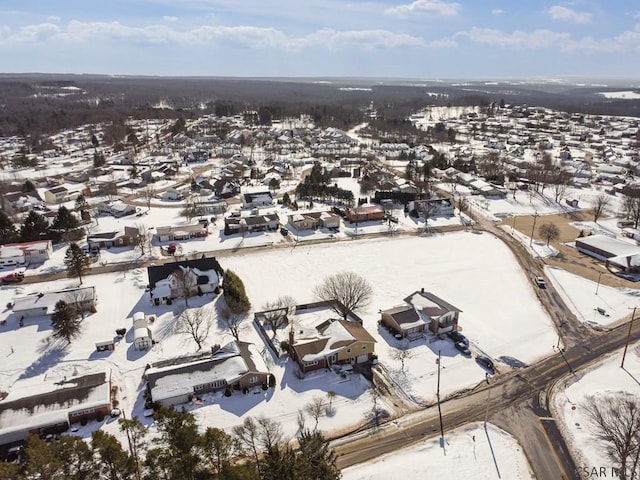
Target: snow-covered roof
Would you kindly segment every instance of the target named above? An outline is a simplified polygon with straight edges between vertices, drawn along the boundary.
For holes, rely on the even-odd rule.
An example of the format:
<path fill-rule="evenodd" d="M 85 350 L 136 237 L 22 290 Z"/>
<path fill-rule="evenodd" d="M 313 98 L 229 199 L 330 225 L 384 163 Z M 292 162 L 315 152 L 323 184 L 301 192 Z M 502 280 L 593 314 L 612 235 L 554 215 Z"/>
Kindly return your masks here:
<path fill-rule="evenodd" d="M 12 309 L 14 313 L 18 314 L 24 311 L 38 308 L 42 308 L 42 315 L 48 315 L 53 313 L 56 303 L 60 300 L 68 301 L 70 296 L 82 292 L 87 292 L 91 299 L 95 298 L 95 287 L 89 286 L 79 288 L 49 292 L 43 292 L 36 294 L 32 294 L 20 297 L 15 297 Z"/>

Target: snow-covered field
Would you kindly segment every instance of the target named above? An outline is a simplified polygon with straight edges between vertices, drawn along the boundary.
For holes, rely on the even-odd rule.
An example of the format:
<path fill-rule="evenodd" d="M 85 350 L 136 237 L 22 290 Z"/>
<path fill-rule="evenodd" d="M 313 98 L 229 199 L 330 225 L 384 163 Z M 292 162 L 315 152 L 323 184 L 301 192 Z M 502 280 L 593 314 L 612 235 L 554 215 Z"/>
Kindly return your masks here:
<path fill-rule="evenodd" d="M 446 440 L 446 455 L 441 447 L 439 438 L 430 439 L 412 447 L 386 455 L 374 461 L 348 468 L 342 471 L 344 480 L 394 480 L 417 479 L 463 479 L 486 480 L 501 479 L 518 480 L 533 479 L 526 457 L 515 439 L 505 432 L 488 423 L 486 431 L 482 424 L 471 424 L 448 433 Z"/>

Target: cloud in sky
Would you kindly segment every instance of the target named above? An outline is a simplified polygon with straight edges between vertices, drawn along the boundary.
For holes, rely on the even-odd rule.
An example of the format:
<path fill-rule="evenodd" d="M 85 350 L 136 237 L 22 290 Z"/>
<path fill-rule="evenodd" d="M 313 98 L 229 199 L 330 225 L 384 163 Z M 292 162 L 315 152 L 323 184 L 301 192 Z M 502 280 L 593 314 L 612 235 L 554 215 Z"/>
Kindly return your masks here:
<path fill-rule="evenodd" d="M 54 42 L 73 43 L 102 39 L 151 44 L 165 44 L 172 43 L 186 45 L 232 46 L 254 49 L 272 48 L 296 51 L 309 47 L 326 47 L 330 49 L 353 47 L 363 49 L 413 47 L 425 45 L 423 38 L 402 33 L 397 33 L 383 29 L 339 31 L 332 29 L 322 29 L 303 36 L 290 36 L 277 29 L 268 27 L 203 25 L 181 30 L 169 25 L 153 25 L 138 27 L 127 26 L 119 22 L 87 22 L 71 21 L 65 26 L 60 26 L 50 23 L 43 23 L 21 27 L 17 32 L 6 29 L 0 40 L 0 45 L 12 45 Z"/>
<path fill-rule="evenodd" d="M 453 16 L 457 15 L 462 6 L 458 3 L 452 2 L 446 2 L 439 0 L 416 0 L 411 3 L 401 5 L 387 9 L 385 13 L 402 17 L 419 14 L 428 14 L 442 16 Z"/>
<path fill-rule="evenodd" d="M 592 14 L 585 12 L 578 12 L 569 8 L 557 5 L 556 5 L 549 8 L 547 12 L 552 20 L 567 21 L 578 23 L 590 23 L 592 18 Z"/>
<path fill-rule="evenodd" d="M 59 0 L 39 3 L 37 8 L 24 0 L 2 0 L 4 12 L 0 12 L 0 58 L 3 71 L 55 71 L 169 74 L 179 73 L 242 75 L 275 72 L 279 75 L 337 74 L 344 75 L 391 72 L 399 76 L 439 75 L 445 71 L 451 76 L 477 75 L 479 65 L 486 71 L 513 72 L 514 77 L 521 74 L 524 66 L 530 72 L 555 72 L 578 75 L 583 73 L 640 76 L 640 21 L 637 7 L 604 0 L 552 0 L 543 8 L 536 2 L 486 2 L 475 0 L 369 0 L 344 2 L 339 0 L 179 0 L 128 0 L 126 12 L 109 2 L 91 2 L 91 8 L 76 9 L 76 0 Z M 497 64 L 496 55 L 504 60 Z"/>

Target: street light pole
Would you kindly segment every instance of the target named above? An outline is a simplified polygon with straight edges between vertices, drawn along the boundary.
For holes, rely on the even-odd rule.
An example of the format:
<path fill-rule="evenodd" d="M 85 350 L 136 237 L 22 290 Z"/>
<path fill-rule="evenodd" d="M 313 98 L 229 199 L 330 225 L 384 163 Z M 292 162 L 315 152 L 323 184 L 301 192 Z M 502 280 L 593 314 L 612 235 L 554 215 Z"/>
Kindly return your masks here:
<path fill-rule="evenodd" d="M 532 245 L 535 228 L 537 217 L 538 215 L 536 210 L 534 213 L 534 216 L 533 223 L 529 246 L 531 247 Z"/>
<path fill-rule="evenodd" d="M 599 272 L 599 274 L 596 288 L 595 295 L 598 295 L 598 291 L 600 283 L 601 276 L 603 272 Z"/>
<path fill-rule="evenodd" d="M 634 307 L 632 315 L 632 317 L 629 323 L 629 327 L 622 358 L 621 364 L 621 368 L 624 368 L 624 364 L 630 338 L 632 330 L 633 323 L 635 318 L 636 308 L 638 307 Z"/>

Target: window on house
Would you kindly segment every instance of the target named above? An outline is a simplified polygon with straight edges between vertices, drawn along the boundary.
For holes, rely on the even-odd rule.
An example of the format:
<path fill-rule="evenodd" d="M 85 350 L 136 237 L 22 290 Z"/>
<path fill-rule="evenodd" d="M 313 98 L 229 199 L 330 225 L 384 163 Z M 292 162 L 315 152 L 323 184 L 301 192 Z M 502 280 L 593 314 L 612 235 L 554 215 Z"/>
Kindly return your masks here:
<path fill-rule="evenodd" d="M 313 360 L 311 361 L 305 361 L 305 366 L 311 366 L 316 365 L 318 364 L 318 360 Z"/>
<path fill-rule="evenodd" d="M 345 351 L 348 353 L 351 353 L 351 348 L 349 348 Z"/>
<path fill-rule="evenodd" d="M 249 383 L 252 384 L 257 383 L 258 379 L 258 377 L 257 376 L 253 376 L 249 378 Z"/>
<path fill-rule="evenodd" d="M 367 349 L 367 345 L 362 345 L 362 349 L 365 350 Z"/>

